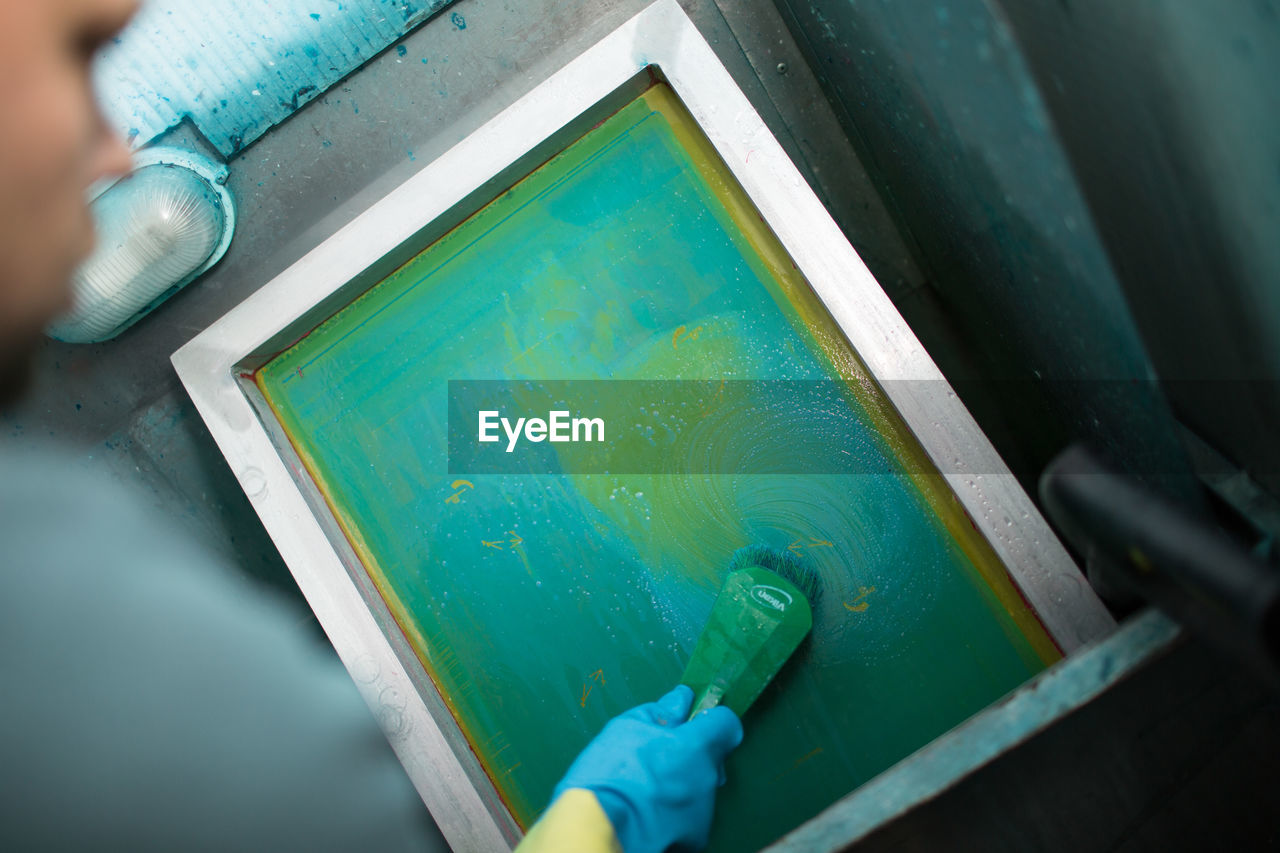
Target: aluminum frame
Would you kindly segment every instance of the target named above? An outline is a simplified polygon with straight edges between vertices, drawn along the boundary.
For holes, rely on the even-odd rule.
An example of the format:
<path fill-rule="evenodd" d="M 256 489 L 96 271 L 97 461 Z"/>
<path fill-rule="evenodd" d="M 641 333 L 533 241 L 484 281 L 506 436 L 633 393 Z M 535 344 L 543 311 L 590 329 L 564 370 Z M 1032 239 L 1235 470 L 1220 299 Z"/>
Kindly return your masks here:
<path fill-rule="evenodd" d="M 507 849 L 520 839 L 519 829 L 373 585 L 251 378 L 253 371 L 578 137 L 600 118 L 637 96 L 657 76 L 672 87 L 770 226 L 1006 567 L 1055 640 L 1068 653 L 1114 629 L 1114 622 L 849 243 L 676 0 L 658 0 L 400 186 L 173 354 L 172 362 L 211 433 L 448 842 L 458 851 Z"/>

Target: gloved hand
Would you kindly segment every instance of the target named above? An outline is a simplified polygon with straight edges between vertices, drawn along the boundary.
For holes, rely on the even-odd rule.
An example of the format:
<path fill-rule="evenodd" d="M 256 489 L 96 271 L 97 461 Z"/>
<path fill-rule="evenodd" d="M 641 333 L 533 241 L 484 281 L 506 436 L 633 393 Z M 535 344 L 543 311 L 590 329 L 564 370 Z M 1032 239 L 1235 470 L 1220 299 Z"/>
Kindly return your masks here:
<path fill-rule="evenodd" d="M 700 850 L 707 843 L 717 785 L 723 784 L 723 760 L 742 741 L 743 731 L 738 717 L 728 708 L 718 706 L 685 722 L 693 701 L 693 690 L 682 684 L 656 702 L 641 705 L 612 719 L 581 753 L 556 788 L 552 800 L 571 787 L 592 790 L 612 824 L 625 853 L 662 853 L 672 845 Z"/>

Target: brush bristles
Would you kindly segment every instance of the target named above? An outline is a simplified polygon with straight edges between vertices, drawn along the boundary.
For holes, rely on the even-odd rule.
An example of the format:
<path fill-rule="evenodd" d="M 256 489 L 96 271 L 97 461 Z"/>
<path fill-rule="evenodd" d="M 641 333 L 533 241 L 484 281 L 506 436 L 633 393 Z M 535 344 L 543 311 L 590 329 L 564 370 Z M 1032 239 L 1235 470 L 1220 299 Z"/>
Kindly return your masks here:
<path fill-rule="evenodd" d="M 821 582 L 815 571 L 789 552 L 778 551 L 762 545 L 754 544 L 741 548 L 734 552 L 730 562 L 730 571 L 754 566 L 758 566 L 773 572 L 792 584 L 804 594 L 812 607 L 816 604 L 821 592 Z"/>

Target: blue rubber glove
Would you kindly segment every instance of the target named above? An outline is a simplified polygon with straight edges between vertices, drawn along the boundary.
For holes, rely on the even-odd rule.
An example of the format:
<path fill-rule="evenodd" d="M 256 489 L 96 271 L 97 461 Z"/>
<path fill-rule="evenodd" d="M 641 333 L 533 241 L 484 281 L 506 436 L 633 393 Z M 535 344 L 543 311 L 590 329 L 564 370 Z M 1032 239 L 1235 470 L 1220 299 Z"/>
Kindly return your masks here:
<path fill-rule="evenodd" d="M 723 760 L 741 741 L 744 733 L 737 715 L 726 707 L 716 707 L 685 722 L 693 701 L 693 690 L 682 684 L 656 702 L 641 705 L 612 719 L 579 755 L 554 791 L 553 800 L 566 790 L 574 788 L 592 790 L 612 824 L 625 853 L 662 853 L 670 847 L 700 849 L 707 843 L 717 785 L 723 784 Z"/>

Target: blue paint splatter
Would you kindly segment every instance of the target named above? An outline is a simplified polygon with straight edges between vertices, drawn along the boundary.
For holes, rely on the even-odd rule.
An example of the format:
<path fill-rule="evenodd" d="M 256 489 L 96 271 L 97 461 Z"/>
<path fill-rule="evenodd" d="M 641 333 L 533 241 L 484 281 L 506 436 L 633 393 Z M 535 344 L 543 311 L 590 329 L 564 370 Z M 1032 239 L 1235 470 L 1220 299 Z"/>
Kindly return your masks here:
<path fill-rule="evenodd" d="M 468 27 L 465 18 L 460 14 L 456 12 L 452 12 L 450 20 L 458 30 L 464 30 Z"/>
<path fill-rule="evenodd" d="M 416 161 L 416 156 L 412 150 L 408 150 L 407 152 L 410 162 Z"/>
<path fill-rule="evenodd" d="M 293 93 L 291 101 L 280 100 L 281 106 L 296 112 L 302 104 L 307 102 L 301 99 L 308 94 L 318 91 L 314 85 L 306 85 L 298 89 Z"/>
<path fill-rule="evenodd" d="M 427 58 L 421 58 L 421 63 L 425 65 L 429 63 Z"/>
<path fill-rule="evenodd" d="M 281 15 L 253 16 L 244 10 L 243 0 L 206 0 L 196 5 L 233 24 L 224 32 L 201 32 L 190 23 L 194 13 L 186 0 L 151 0 L 144 11 L 100 61 L 104 106 L 110 124 L 124 137 L 133 127 L 131 146 L 144 144 L 187 116 L 225 157 L 237 155 L 264 132 L 324 91 L 364 61 L 395 45 L 399 59 L 407 59 L 407 45 L 396 44 L 414 27 L 454 0 L 314 0 L 309 4 L 280 3 Z M 177 58 L 166 75 L 137 74 L 137 57 L 150 55 L 146 48 L 165 49 Z M 236 81 L 225 81 L 210 73 L 220 56 L 245 64 Z M 324 5 L 326 12 L 304 12 L 305 5 Z M 467 21 L 459 14 L 452 25 L 464 29 Z M 309 31 L 302 22 L 309 18 L 317 29 Z"/>

